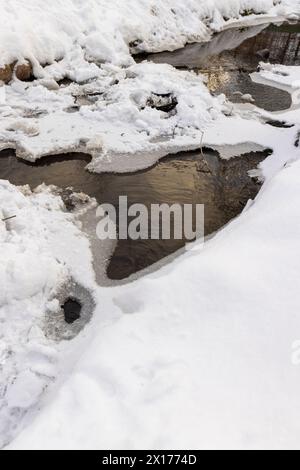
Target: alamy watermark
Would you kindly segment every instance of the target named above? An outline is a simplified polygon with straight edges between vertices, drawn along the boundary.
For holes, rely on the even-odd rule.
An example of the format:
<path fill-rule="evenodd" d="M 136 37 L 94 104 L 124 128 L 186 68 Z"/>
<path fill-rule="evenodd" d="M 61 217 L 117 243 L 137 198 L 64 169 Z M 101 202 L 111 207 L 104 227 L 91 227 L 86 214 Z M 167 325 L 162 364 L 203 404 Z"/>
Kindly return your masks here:
<path fill-rule="evenodd" d="M 176 204 L 170 205 L 165 203 L 161 204 L 151 204 L 149 208 L 143 204 L 135 204 L 129 205 L 127 196 L 119 196 L 119 203 L 117 208 L 111 204 L 102 204 L 97 209 L 96 216 L 100 219 L 97 225 L 97 235 L 100 240 L 125 240 L 129 239 L 134 240 L 183 240 L 192 242 L 204 238 L 204 204 Z"/>

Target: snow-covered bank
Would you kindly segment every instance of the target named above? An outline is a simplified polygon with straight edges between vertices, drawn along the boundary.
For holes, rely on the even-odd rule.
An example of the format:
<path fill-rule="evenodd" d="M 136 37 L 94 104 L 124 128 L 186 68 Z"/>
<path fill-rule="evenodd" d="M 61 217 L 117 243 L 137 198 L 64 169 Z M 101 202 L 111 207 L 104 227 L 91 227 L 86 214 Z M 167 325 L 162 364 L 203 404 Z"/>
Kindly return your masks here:
<path fill-rule="evenodd" d="M 108 291 L 119 310 L 119 316 L 109 319 L 102 297 L 99 293 L 99 310 L 85 333 L 80 358 L 59 388 L 47 401 L 34 421 L 9 448 L 22 449 L 67 449 L 198 448 L 299 448 L 299 405 L 300 369 L 292 363 L 293 343 L 300 339 L 300 287 L 299 283 L 300 231 L 299 205 L 300 195 L 300 162 L 284 170 L 268 183 L 254 205 L 210 242 L 202 252 L 189 253 L 171 266 L 130 286 Z"/>
<path fill-rule="evenodd" d="M 142 63 L 123 70 L 109 67 L 101 71 L 101 76 L 87 84 L 74 84 L 54 90 L 50 89 L 52 82 L 48 80 L 29 84 L 18 81 L 6 87 L 6 102 L 0 109 L 0 149 L 15 148 L 18 157 L 34 161 L 44 155 L 59 154 L 71 151 L 81 151 L 91 155 L 90 170 L 97 172 L 113 171 L 125 172 L 148 168 L 165 155 L 184 150 L 200 149 L 201 144 L 218 149 L 239 144 L 238 150 L 233 147 L 232 155 L 239 155 L 240 144 L 248 143 L 258 145 L 262 148 L 280 149 L 280 154 L 288 146 L 290 159 L 297 159 L 298 151 L 294 145 L 293 136 L 297 134 L 295 129 L 281 129 L 265 125 L 260 113 L 253 107 L 234 106 L 222 95 L 215 97 L 211 96 L 201 77 L 191 72 L 179 71 L 168 65 Z M 286 68 L 289 74 L 292 70 L 294 75 L 290 79 L 293 94 L 300 89 L 299 81 L 295 80 L 295 68 Z M 159 108 L 164 104 L 171 104 L 176 99 L 173 111 L 165 112 Z M 279 86 L 276 73 L 272 73 L 275 80 L 269 80 L 271 85 Z M 281 168 L 276 155 L 274 170 Z M 264 70 L 258 75 L 266 81 Z M 230 153 L 227 147 L 226 154 L 220 153 L 226 158 Z M 280 119 L 280 113 L 275 114 L 276 119 Z M 238 133 L 231 131 L 238 128 Z"/>
<path fill-rule="evenodd" d="M 59 311 L 60 307 L 56 296 L 61 288 L 72 279 L 88 287 L 93 288 L 94 279 L 91 267 L 92 263 L 88 242 L 75 225 L 75 217 L 65 211 L 61 198 L 53 194 L 51 190 L 41 186 L 32 194 L 28 187 L 17 189 L 5 181 L 0 181 L 0 241 L 1 253 L 0 276 L 1 293 L 0 300 L 0 447 L 10 441 L 22 424 L 22 420 L 26 412 L 34 407 L 49 384 L 56 378 L 58 373 L 57 346 L 45 337 L 46 311 Z"/>
<path fill-rule="evenodd" d="M 54 0 L 47 2 L 40 0 L 29 0 L 25 3 L 21 0 L 4 0 L 1 6 L 0 65 L 10 64 L 17 60 L 22 61 L 26 59 L 30 60 L 37 74 L 40 66 L 58 61 L 67 56 L 77 55 L 78 48 L 82 48 L 88 60 L 102 62 L 109 62 L 118 65 L 129 65 L 132 61 L 129 51 L 130 45 L 139 49 L 154 52 L 165 50 L 173 50 L 188 43 L 208 40 L 213 32 L 221 30 L 236 23 L 238 26 L 252 23 L 257 21 L 256 15 L 263 15 L 265 23 L 272 19 L 276 20 L 293 18 L 300 13 L 300 0 L 191 0 L 183 2 L 179 0 L 117 0 Z"/>
<path fill-rule="evenodd" d="M 299 149 L 294 145 L 299 123 L 299 108 L 276 114 L 277 119 L 283 119 L 296 125 L 289 129 L 279 129 L 259 122 L 264 112 L 251 108 L 253 119 L 245 107 L 246 117 L 233 118 L 240 135 L 231 133 L 232 123 L 220 133 L 215 129 L 208 138 L 228 139 L 234 145 L 250 134 L 274 147 L 274 154 L 264 162 L 263 169 L 266 180 L 264 187 L 254 204 L 250 204 L 242 215 L 225 228 L 200 251 L 191 251 L 166 268 L 129 286 L 107 289 L 96 288 L 94 295 L 98 306 L 91 322 L 80 336 L 67 347 L 63 346 L 60 354 L 61 373 L 59 382 L 40 404 L 42 410 L 35 416 L 29 415 L 26 429 L 9 445 L 11 449 L 57 449 L 208 448 L 258 448 L 283 449 L 299 448 L 299 396 L 300 384 L 299 361 L 300 318 L 298 314 L 300 303 L 299 264 L 300 250 L 299 186 L 300 168 L 299 156 Z M 294 79 L 294 69 L 286 67 L 280 70 Z M 92 268 L 87 263 L 85 277 L 92 279 Z M 276 83 L 275 67 L 269 79 Z"/>

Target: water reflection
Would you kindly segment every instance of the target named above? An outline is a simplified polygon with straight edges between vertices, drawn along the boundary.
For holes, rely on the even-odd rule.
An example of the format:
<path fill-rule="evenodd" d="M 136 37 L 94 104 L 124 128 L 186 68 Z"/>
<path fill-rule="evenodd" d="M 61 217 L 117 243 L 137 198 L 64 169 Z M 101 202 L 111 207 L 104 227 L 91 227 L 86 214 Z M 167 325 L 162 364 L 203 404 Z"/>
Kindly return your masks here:
<path fill-rule="evenodd" d="M 150 204 L 174 203 L 205 204 L 205 234 L 211 234 L 227 223 L 241 212 L 249 199 L 254 199 L 261 185 L 248 176 L 248 171 L 255 168 L 266 157 L 266 153 L 253 153 L 227 161 L 221 160 L 216 152 L 206 151 L 203 156 L 200 152 L 182 153 L 162 160 L 153 168 L 133 174 L 93 174 L 86 171 L 85 167 L 89 157 L 80 153 L 56 158 L 51 157 L 41 160 L 37 166 L 16 159 L 12 151 L 0 152 L 0 178 L 7 179 L 16 185 L 28 184 L 33 188 L 44 182 L 48 185 L 53 184 L 62 188 L 73 187 L 75 191 L 83 192 L 97 199 L 98 203 L 111 203 L 118 209 L 119 195 L 128 196 L 128 204 L 142 203 L 150 209 Z M 119 241 L 113 256 L 108 266 L 107 273 L 110 279 L 118 280 L 123 279 L 149 266 L 183 247 L 186 241 L 173 240 L 167 241 L 163 240 Z M 94 249 L 101 249 L 100 242 L 94 241 Z"/>
<path fill-rule="evenodd" d="M 215 35 L 208 43 L 201 43 L 189 44 L 185 47 L 173 52 L 165 52 L 153 54 L 142 54 L 136 56 L 137 62 L 145 59 L 158 63 L 169 63 L 175 67 L 182 68 L 202 69 L 209 68 L 212 59 L 216 60 L 234 57 L 240 61 L 240 67 L 244 67 L 251 71 L 255 69 L 261 60 L 267 60 L 273 63 L 279 63 L 285 65 L 300 65 L 300 24 L 295 25 L 286 25 L 278 26 L 274 25 L 266 26 L 266 25 L 240 29 L 234 28 Z M 226 63 L 229 69 L 232 65 L 232 58 Z"/>
<path fill-rule="evenodd" d="M 291 65 L 300 65 L 300 25 L 285 25 L 278 27 L 272 25 L 268 27 L 264 26 L 242 29 L 234 29 L 226 31 L 214 36 L 209 43 L 201 44 L 189 44 L 185 48 L 172 52 L 165 52 L 157 54 L 151 54 L 139 58 L 150 60 L 157 63 L 168 63 L 176 67 L 193 69 L 206 77 L 207 84 L 212 93 L 218 94 L 223 93 L 234 103 L 243 102 L 242 95 L 252 94 L 254 104 L 269 111 L 277 111 L 288 109 L 292 103 L 289 93 L 264 85 L 253 83 L 248 73 L 255 72 L 261 61 Z"/>

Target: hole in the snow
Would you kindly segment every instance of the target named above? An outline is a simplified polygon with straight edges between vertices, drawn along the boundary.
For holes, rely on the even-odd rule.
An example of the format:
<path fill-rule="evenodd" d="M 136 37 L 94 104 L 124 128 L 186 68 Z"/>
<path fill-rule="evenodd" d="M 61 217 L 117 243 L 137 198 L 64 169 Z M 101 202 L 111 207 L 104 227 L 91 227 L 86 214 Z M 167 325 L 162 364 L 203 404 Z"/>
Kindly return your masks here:
<path fill-rule="evenodd" d="M 64 316 L 66 323 L 71 324 L 80 319 L 81 315 L 82 306 L 81 305 L 76 299 L 72 298 L 68 298 L 64 304 L 63 304 L 62 308 L 64 312 Z"/>
<path fill-rule="evenodd" d="M 46 313 L 44 326 L 44 330 L 47 337 L 52 339 L 55 341 L 66 340 L 70 340 L 76 337 L 90 321 L 93 315 L 95 308 L 95 303 L 92 293 L 81 285 L 71 279 L 63 285 L 62 284 L 60 291 L 57 292 L 55 296 L 54 303 L 58 305 L 58 308 L 50 308 Z"/>

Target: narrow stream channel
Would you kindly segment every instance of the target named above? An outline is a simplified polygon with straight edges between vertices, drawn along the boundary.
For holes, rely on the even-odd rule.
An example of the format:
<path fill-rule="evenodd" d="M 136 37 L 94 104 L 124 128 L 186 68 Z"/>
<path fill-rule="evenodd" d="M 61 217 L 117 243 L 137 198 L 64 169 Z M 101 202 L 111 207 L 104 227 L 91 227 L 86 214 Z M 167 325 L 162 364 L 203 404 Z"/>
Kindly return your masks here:
<path fill-rule="evenodd" d="M 28 184 L 33 188 L 44 182 L 48 185 L 52 184 L 62 188 L 72 187 L 76 192 L 83 192 L 96 199 L 98 203 L 111 203 L 117 208 L 120 195 L 127 196 L 129 205 L 137 203 L 144 204 L 149 210 L 151 204 L 205 204 L 205 235 L 211 234 L 226 224 L 243 210 L 249 199 L 254 199 L 260 188 L 260 184 L 248 176 L 248 171 L 255 168 L 267 156 L 267 152 L 252 153 L 227 161 L 220 159 L 217 153 L 212 151 L 183 153 L 163 159 L 153 168 L 133 174 L 91 174 L 84 169 L 90 157 L 80 154 L 72 154 L 55 158 L 51 157 L 43 159 L 36 164 L 30 164 L 16 158 L 13 151 L 0 152 L 0 178 L 5 179 L 16 185 Z M 113 280 L 121 280 L 147 267 L 185 246 L 185 240 L 120 240 L 107 270 L 108 277 Z"/>
<path fill-rule="evenodd" d="M 81 154 L 70 154 L 57 157 L 44 158 L 35 164 L 30 164 L 17 159 L 13 151 L 8 150 L 0 152 L 0 179 L 7 179 L 15 185 L 29 184 L 33 189 L 41 183 L 52 184 L 64 189 L 71 187 L 77 192 L 83 192 L 96 199 L 98 203 L 110 203 L 117 207 L 120 194 L 128 197 L 128 204 L 141 203 L 149 208 L 151 204 L 173 203 L 186 204 L 205 204 L 205 235 L 212 234 L 242 212 L 249 199 L 254 199 L 261 187 L 259 183 L 249 177 L 248 171 L 254 169 L 267 156 L 269 152 L 251 153 L 226 161 L 220 159 L 217 153 L 209 150 L 183 153 L 161 160 L 155 167 L 133 174 L 93 174 L 84 170 L 91 157 Z M 209 44 L 189 45 L 179 51 L 139 57 L 138 60 L 150 60 L 169 63 L 178 67 L 191 68 L 205 75 L 210 89 L 215 94 L 224 93 L 233 101 L 240 101 L 242 93 L 252 94 L 256 105 L 272 111 L 290 108 L 291 102 L 290 95 L 284 91 L 252 83 L 248 74 L 256 69 L 263 56 L 275 62 L 291 64 L 299 64 L 300 27 L 287 25 L 280 28 L 270 27 L 262 31 L 262 27 L 245 30 L 228 31 L 213 38 Z M 122 280 L 150 266 L 183 247 L 186 241 L 168 240 L 119 241 L 107 269 L 107 276 L 112 280 Z"/>
<path fill-rule="evenodd" d="M 138 61 L 146 60 L 158 63 L 167 63 L 181 69 L 191 69 L 205 76 L 207 80 L 207 84 L 211 92 L 217 95 L 223 93 L 234 103 L 243 102 L 242 95 L 251 94 L 254 100 L 253 104 L 270 111 L 279 111 L 291 107 L 291 97 L 287 92 L 264 85 L 253 83 L 249 74 L 257 70 L 260 62 L 268 62 L 286 65 L 300 65 L 300 25 L 296 25 L 262 26 L 249 28 L 228 30 L 215 36 L 209 43 L 201 44 L 189 44 L 185 48 L 172 52 L 167 52 L 146 55 L 142 54 L 137 56 Z"/>

